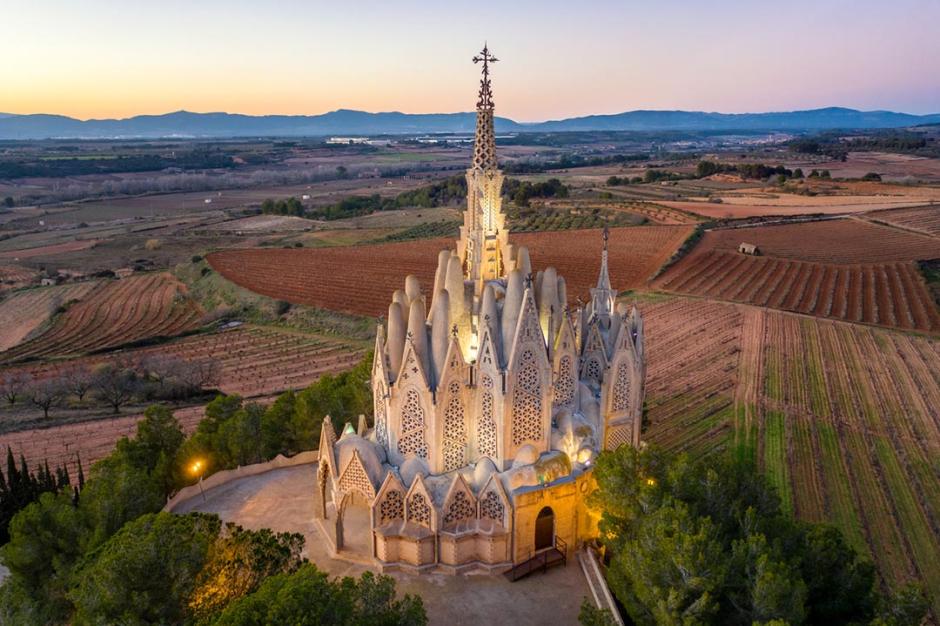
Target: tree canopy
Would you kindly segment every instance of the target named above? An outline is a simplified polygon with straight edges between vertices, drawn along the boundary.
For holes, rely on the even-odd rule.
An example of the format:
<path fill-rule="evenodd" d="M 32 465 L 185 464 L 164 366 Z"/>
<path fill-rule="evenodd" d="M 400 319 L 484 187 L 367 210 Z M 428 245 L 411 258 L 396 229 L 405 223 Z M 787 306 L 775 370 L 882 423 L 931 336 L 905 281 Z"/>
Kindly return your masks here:
<path fill-rule="evenodd" d="M 760 473 L 748 462 L 719 454 L 693 463 L 685 455 L 672 459 L 651 446 L 640 450 L 625 446 L 600 456 L 595 471 L 599 487 L 592 503 L 602 511 L 601 535 L 612 554 L 608 577 L 613 591 L 636 624 L 831 624 L 868 623 L 878 619 L 896 625 L 920 623 L 927 605 L 917 605 L 918 592 L 904 589 L 898 602 L 882 599 L 876 591 L 874 567 L 854 550 L 834 527 L 797 522 L 782 510 L 777 496 Z"/>

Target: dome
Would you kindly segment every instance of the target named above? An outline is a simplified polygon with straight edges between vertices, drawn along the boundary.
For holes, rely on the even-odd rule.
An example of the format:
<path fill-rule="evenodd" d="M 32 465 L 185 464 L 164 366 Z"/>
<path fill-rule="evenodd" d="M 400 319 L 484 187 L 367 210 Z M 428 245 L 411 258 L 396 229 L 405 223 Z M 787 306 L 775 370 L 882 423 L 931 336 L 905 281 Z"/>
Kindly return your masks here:
<path fill-rule="evenodd" d="M 424 459 L 415 456 L 410 458 L 403 462 L 399 469 L 400 476 L 405 486 L 410 487 L 417 476 L 419 474 L 425 477 L 429 475 L 429 469 L 428 465 Z"/>
<path fill-rule="evenodd" d="M 536 448 L 532 444 L 527 444 L 522 446 L 517 453 L 512 465 L 513 468 L 530 465 L 538 460 L 539 454 Z"/>
<path fill-rule="evenodd" d="M 383 466 L 385 459 L 384 450 L 376 444 L 354 433 L 346 432 L 333 447 L 340 476 L 353 456 L 354 452 L 358 451 L 364 468 L 371 481 L 376 488 L 382 483 L 385 472 Z"/>
<path fill-rule="evenodd" d="M 555 420 L 556 426 L 560 431 L 565 432 L 571 430 L 572 420 L 572 414 L 570 410 L 566 408 L 560 408 L 555 415 Z"/>
<path fill-rule="evenodd" d="M 472 478 L 468 481 L 477 493 L 482 489 L 492 474 L 498 472 L 495 464 L 488 457 L 484 457 L 478 462 L 474 468 Z"/>

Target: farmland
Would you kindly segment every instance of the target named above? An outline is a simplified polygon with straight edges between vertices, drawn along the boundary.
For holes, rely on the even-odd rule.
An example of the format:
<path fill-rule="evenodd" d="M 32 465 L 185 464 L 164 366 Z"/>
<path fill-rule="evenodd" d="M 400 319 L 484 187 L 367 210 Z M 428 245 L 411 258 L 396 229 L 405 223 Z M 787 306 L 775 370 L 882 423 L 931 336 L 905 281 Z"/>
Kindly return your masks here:
<path fill-rule="evenodd" d="M 940 552 L 940 402 L 940 344 L 936 340 L 875 328 L 800 316 L 748 306 L 658 296 L 641 305 L 647 329 L 648 370 L 647 387 L 647 424 L 642 438 L 671 450 L 702 454 L 729 448 L 757 461 L 779 492 L 786 507 L 805 520 L 831 522 L 843 531 L 851 544 L 874 560 L 883 579 L 893 586 L 909 580 L 921 580 L 931 597 L 934 611 L 940 610 L 940 566 L 934 556 Z"/>
<path fill-rule="evenodd" d="M 21 453 L 31 468 L 48 460 L 51 467 L 61 466 L 67 468 L 74 480 L 76 476 L 79 458 L 87 477 L 91 464 L 109 454 L 121 437 L 132 437 L 136 432 L 137 424 L 143 417 L 143 413 L 118 417 L 105 417 L 94 420 L 59 425 L 46 428 L 35 428 L 0 435 L 0 448 L 5 452 L 8 445 L 18 459 Z M 204 415 L 202 405 L 175 410 L 174 414 L 186 433 L 191 433 Z"/>
<path fill-rule="evenodd" d="M 431 239 L 360 247 L 347 246 L 312 250 L 260 249 L 227 250 L 210 254 L 207 258 L 212 267 L 228 279 L 242 287 L 273 298 L 295 303 L 373 316 L 381 315 L 387 308 L 391 293 L 407 274 L 415 274 L 427 290 L 431 285 L 438 251 L 452 245 L 451 239 Z M 512 236 L 510 241 L 529 248 L 533 265 L 538 267 L 553 266 L 567 279 L 569 299 L 584 296 L 596 281 L 600 258 L 600 239 L 598 230 L 560 232 L 524 233 Z M 610 260 L 611 278 L 622 290 L 640 286 L 667 260 L 691 232 L 689 226 L 650 226 L 612 229 L 610 239 Z"/>
<path fill-rule="evenodd" d="M 940 551 L 940 465 L 940 345 L 931 340 L 888 331 L 767 311 L 755 314 L 764 315 L 762 341 L 745 343 L 742 360 L 755 358 L 746 353 L 757 348 L 762 368 L 756 372 L 761 392 L 756 406 L 747 407 L 759 417 L 737 437 L 747 452 L 758 459 L 781 494 L 786 506 L 806 520 L 830 520 L 842 529 L 851 543 L 874 559 L 882 575 L 892 586 L 910 579 L 921 579 L 932 598 L 934 612 L 940 611 L 940 566 L 935 557 Z"/>
<path fill-rule="evenodd" d="M 641 305 L 646 331 L 648 361 L 647 366 L 647 418 L 649 422 L 643 437 L 669 450 L 707 453 L 724 446 L 734 426 L 734 399 L 742 330 L 742 312 L 733 305 L 676 298 L 670 298 L 664 301 Z"/>
<path fill-rule="evenodd" d="M 665 290 L 788 310 L 823 317 L 931 332 L 940 332 L 940 315 L 913 260 L 940 256 L 940 241 L 934 238 L 856 220 L 833 220 L 818 222 L 708 231 L 690 254 L 657 279 L 656 286 Z M 744 255 L 734 251 L 741 242 L 755 243 L 763 256 Z"/>
<path fill-rule="evenodd" d="M 303 388 L 316 381 L 322 374 L 342 371 L 356 364 L 364 352 L 363 347 L 342 340 L 328 339 L 305 333 L 274 327 L 247 325 L 231 329 L 186 337 L 161 345 L 75 359 L 26 365 L 24 369 L 37 379 L 59 376 L 63 369 L 83 366 L 92 369 L 96 366 L 119 358 L 131 362 L 151 362 L 161 359 L 173 359 L 187 362 L 213 360 L 219 365 L 216 387 L 224 393 L 252 397 L 266 396 L 290 389 Z"/>
<path fill-rule="evenodd" d="M 86 282 L 37 288 L 17 292 L 0 301 L 0 352 L 15 346 L 43 325 L 57 308 L 73 300 L 79 300 L 95 288 L 97 284 L 94 280 Z"/>
<path fill-rule="evenodd" d="M 156 336 L 172 336 L 197 327 L 203 312 L 186 294 L 185 286 L 167 273 L 146 273 L 106 283 L 56 317 L 45 331 L 1 354 L 0 362 L 10 362 L 32 358 L 74 355 L 113 347 Z"/>
<path fill-rule="evenodd" d="M 923 207 L 907 209 L 897 209 L 872 212 L 864 216 L 875 221 L 887 223 L 898 227 L 912 230 L 935 236 L 940 236 L 940 205 L 932 205 Z"/>
<path fill-rule="evenodd" d="M 741 228 L 718 229 L 707 232 L 696 249 L 736 252 L 741 241 L 756 244 L 764 256 L 832 264 L 875 263 L 907 261 L 935 258 L 940 256 L 940 240 L 935 238 L 855 219 L 834 219 L 820 221 Z"/>
<path fill-rule="evenodd" d="M 64 369 L 82 367 L 90 370 L 98 365 L 118 359 L 124 362 L 155 363 L 162 358 L 196 362 L 211 359 L 218 363 L 217 386 L 222 392 L 262 401 L 284 390 L 304 388 L 325 374 L 345 371 L 360 361 L 364 352 L 363 346 L 273 327 L 244 326 L 219 332 L 183 338 L 164 345 L 68 360 L 18 367 L 38 380 L 60 376 Z M 67 463 L 74 473 L 76 454 L 79 454 L 87 470 L 91 462 L 109 453 L 119 438 L 133 433 L 140 414 L 115 417 L 88 414 L 87 410 L 64 411 L 59 409 L 52 426 L 23 429 L 0 435 L 0 450 L 10 445 L 16 455 L 22 453 L 31 465 L 49 459 L 50 465 Z M 202 406 L 180 408 L 174 412 L 184 428 L 189 433 L 202 417 Z"/>

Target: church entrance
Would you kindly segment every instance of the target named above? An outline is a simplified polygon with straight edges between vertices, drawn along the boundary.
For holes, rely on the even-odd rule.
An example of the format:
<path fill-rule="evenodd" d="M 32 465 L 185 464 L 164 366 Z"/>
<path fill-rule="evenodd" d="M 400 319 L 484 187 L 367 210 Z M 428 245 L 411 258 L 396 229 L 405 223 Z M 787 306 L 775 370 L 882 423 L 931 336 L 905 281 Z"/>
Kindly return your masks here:
<path fill-rule="evenodd" d="M 554 525 L 554 513 L 551 507 L 543 507 L 539 513 L 536 521 L 535 530 L 535 550 L 538 551 L 544 549 L 553 547 L 555 530 Z"/>
<path fill-rule="evenodd" d="M 337 549 L 363 556 L 372 556 L 372 534 L 370 510 L 368 502 L 364 496 L 357 491 L 351 491 L 344 498 L 337 518 Z"/>

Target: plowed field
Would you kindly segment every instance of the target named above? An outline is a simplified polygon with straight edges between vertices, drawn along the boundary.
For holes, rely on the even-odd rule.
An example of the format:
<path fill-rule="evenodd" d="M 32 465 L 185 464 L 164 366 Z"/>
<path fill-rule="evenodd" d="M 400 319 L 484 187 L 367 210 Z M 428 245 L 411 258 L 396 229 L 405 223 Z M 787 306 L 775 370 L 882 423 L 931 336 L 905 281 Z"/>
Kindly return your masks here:
<path fill-rule="evenodd" d="M 96 287 L 96 281 L 78 283 L 25 290 L 14 293 L 0 301 L 0 352 L 15 346 L 44 323 L 57 308 L 73 300 L 79 300 Z"/>
<path fill-rule="evenodd" d="M 56 319 L 45 332 L 7 351 L 0 356 L 0 364 L 30 358 L 75 355 L 113 347 L 154 336 L 172 336 L 196 327 L 202 315 L 201 309 L 187 296 L 185 286 L 168 273 L 148 273 L 106 283 L 69 308 Z"/>
<path fill-rule="evenodd" d="M 263 295 L 295 303 L 366 315 L 381 315 L 386 311 L 393 291 L 403 285 L 403 277 L 410 273 L 418 276 L 425 290 L 430 288 L 435 271 L 438 251 L 455 245 L 452 239 L 431 239 L 379 245 L 338 247 L 319 249 L 246 249 L 230 250 L 209 254 L 208 260 L 212 267 L 234 283 Z M 566 280 L 569 298 L 586 297 L 590 287 L 596 283 L 600 262 L 601 238 L 598 230 L 523 233 L 510 236 L 514 244 L 528 246 L 534 268 L 554 266 Z M 612 283 L 620 290 L 642 286 L 672 254 L 691 232 L 689 226 L 643 226 L 611 230 L 609 262 Z"/>

